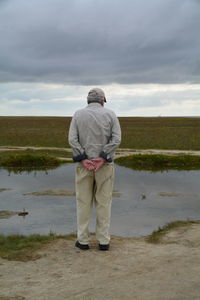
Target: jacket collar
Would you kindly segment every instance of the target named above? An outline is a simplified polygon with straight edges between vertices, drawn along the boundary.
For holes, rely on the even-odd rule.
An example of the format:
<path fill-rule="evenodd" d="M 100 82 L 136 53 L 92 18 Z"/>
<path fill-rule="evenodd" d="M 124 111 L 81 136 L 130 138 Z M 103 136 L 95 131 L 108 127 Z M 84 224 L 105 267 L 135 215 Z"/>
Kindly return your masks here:
<path fill-rule="evenodd" d="M 102 107 L 102 105 L 100 103 L 96 102 L 92 102 L 90 103 L 89 103 L 87 107 Z"/>

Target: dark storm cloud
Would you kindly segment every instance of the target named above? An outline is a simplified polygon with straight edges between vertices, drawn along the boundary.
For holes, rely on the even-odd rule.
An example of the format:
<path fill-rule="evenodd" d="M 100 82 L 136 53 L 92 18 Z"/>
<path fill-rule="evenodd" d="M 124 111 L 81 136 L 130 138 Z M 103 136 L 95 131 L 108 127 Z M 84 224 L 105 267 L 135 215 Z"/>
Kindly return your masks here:
<path fill-rule="evenodd" d="M 24 0 L 0 1 L 0 36 L 1 40 L 0 53 L 0 81 L 4 82 L 8 81 L 55 82 L 73 84 L 105 84 L 114 82 L 121 83 L 151 83 L 155 82 L 164 83 L 191 82 L 196 83 L 200 81 L 200 37 L 199 33 L 200 25 L 200 2 L 196 0 L 139 0 L 135 1 L 127 0 L 67 0 L 39 0 L 30 1 Z"/>

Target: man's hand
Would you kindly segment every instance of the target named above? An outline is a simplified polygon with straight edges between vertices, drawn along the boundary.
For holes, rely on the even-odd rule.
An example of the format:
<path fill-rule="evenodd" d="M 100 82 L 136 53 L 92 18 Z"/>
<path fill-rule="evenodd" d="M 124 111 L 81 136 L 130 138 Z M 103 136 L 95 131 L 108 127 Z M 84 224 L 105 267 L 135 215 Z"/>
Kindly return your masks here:
<path fill-rule="evenodd" d="M 94 163 L 94 170 L 95 172 L 99 170 L 104 164 L 106 160 L 103 158 L 100 157 L 96 158 L 90 160 Z"/>
<path fill-rule="evenodd" d="M 85 168 L 90 171 L 96 170 L 95 169 L 95 164 L 92 160 L 86 159 L 85 159 L 81 161 L 81 163 L 83 166 Z"/>
<path fill-rule="evenodd" d="M 94 171 L 95 172 L 99 170 L 104 164 L 106 160 L 100 157 L 92 159 L 85 159 L 81 161 L 81 163 L 83 166 L 85 168 L 90 171 Z"/>

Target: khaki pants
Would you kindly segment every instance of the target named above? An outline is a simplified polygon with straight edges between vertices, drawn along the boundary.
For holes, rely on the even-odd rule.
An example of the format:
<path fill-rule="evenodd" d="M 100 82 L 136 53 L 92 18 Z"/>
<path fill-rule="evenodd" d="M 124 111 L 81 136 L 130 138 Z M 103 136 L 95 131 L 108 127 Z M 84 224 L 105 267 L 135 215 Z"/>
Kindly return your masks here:
<path fill-rule="evenodd" d="M 105 163 L 97 172 L 89 171 L 81 166 L 77 166 L 76 171 L 76 192 L 77 214 L 77 237 L 78 241 L 82 244 L 88 244 L 89 240 L 89 231 L 88 229 L 92 210 L 93 202 L 96 208 L 96 237 L 100 244 L 108 244 L 110 240 L 109 230 L 110 224 L 111 207 L 112 199 L 112 193 L 114 177 L 114 164 Z"/>

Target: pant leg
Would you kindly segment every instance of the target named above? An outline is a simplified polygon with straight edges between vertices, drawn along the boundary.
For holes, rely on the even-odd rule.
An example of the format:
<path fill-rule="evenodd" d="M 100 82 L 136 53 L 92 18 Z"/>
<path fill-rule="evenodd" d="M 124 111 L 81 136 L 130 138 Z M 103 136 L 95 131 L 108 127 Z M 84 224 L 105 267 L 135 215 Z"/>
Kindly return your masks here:
<path fill-rule="evenodd" d="M 114 166 L 115 165 L 106 163 L 106 164 L 95 173 L 95 197 L 94 197 L 96 209 L 96 237 L 100 244 L 108 244 L 110 240 L 109 228 L 110 228 L 111 205 L 112 203 L 112 194 L 114 178 Z"/>
<path fill-rule="evenodd" d="M 94 177 L 94 172 L 86 170 L 84 167 L 78 166 L 77 165 L 76 172 L 76 195 L 77 217 L 77 237 L 78 241 L 82 244 L 88 244 L 89 240 L 89 231 L 88 229 L 91 215 L 93 200 Z"/>

